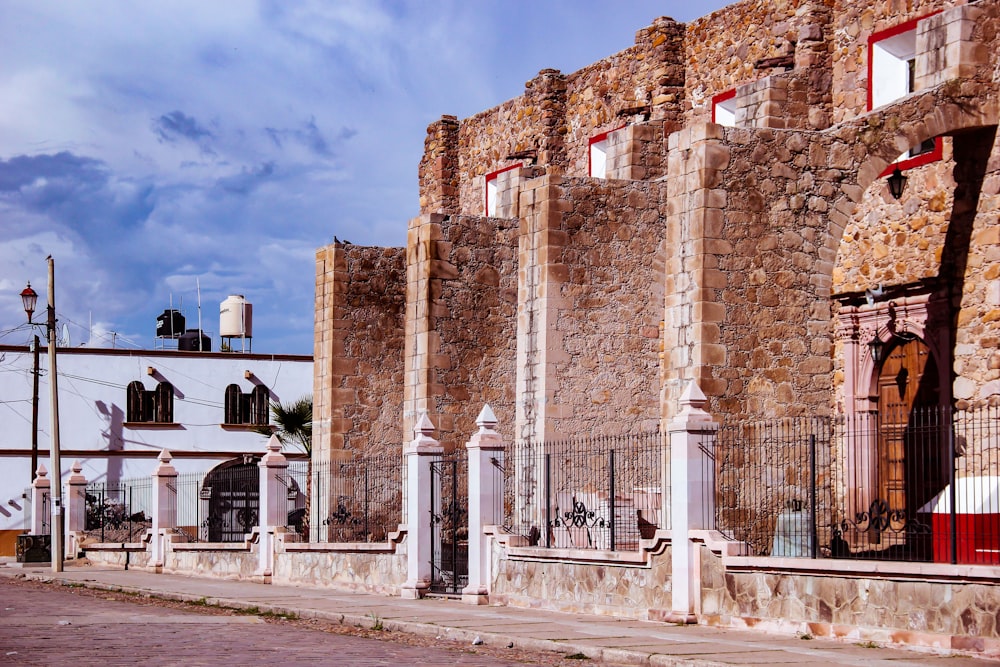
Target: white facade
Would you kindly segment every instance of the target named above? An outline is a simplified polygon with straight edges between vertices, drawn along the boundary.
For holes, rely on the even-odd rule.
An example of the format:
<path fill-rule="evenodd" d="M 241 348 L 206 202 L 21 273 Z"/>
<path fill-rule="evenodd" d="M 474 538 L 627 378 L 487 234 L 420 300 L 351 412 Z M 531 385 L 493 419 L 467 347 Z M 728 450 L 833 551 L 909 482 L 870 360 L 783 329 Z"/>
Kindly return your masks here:
<path fill-rule="evenodd" d="M 59 348 L 58 354 L 60 437 L 63 482 L 69 476 L 72 463 L 79 459 L 88 482 L 110 482 L 151 475 L 157 464 L 156 455 L 163 449 L 169 450 L 179 473 L 204 473 L 223 462 L 247 454 L 264 455 L 268 439 L 249 425 L 226 424 L 225 389 L 235 383 L 245 395 L 263 385 L 271 401 L 290 402 L 312 393 L 313 369 L 312 356 L 182 352 L 171 350 L 139 351 L 112 349 Z M 31 482 L 32 402 L 33 353 L 25 346 L 0 346 L 0 495 L 0 544 L 4 546 L 25 529 L 23 494 Z M 170 383 L 174 393 L 171 422 L 128 421 L 127 386 L 135 381 L 142 382 L 146 390 L 155 390 L 159 383 Z M 39 388 L 38 427 L 39 462 L 49 469 L 50 420 L 46 352 L 42 347 Z"/>

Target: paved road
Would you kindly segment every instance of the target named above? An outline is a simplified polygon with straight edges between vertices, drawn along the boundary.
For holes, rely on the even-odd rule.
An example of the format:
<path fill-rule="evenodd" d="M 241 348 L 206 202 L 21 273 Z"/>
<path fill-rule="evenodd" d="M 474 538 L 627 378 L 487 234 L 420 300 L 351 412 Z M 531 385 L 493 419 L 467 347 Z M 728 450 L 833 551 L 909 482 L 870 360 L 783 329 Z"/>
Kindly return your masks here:
<path fill-rule="evenodd" d="M 341 665 L 351 667 L 383 665 L 407 666 L 460 665 L 495 667 L 525 664 L 450 650 L 405 645 L 391 641 L 339 635 L 293 625 L 268 623 L 256 616 L 209 615 L 147 603 L 114 601 L 46 587 L 30 587 L 0 580 L 0 665 L 41 665 L 47 667 L 101 665 L 185 665 Z"/>

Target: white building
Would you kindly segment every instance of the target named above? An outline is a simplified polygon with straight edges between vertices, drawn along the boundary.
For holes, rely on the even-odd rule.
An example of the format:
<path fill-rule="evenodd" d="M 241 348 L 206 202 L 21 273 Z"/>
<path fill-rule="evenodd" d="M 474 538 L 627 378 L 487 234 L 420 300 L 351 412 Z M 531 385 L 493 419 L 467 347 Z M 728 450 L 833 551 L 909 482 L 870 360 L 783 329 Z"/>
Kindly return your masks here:
<path fill-rule="evenodd" d="M 222 462 L 265 451 L 266 438 L 258 432 L 259 424 L 268 422 L 270 401 L 289 402 L 312 393 L 313 369 L 312 356 L 79 348 L 58 349 L 58 379 L 62 476 L 65 481 L 75 460 L 80 460 L 87 481 L 115 483 L 121 480 L 149 475 L 155 467 L 157 454 L 165 448 L 174 455 L 173 463 L 180 473 L 206 472 Z M 23 495 L 31 482 L 33 387 L 33 353 L 28 347 L 0 345 L 0 476 L 0 555 L 13 555 L 16 535 L 26 530 Z M 49 381 L 44 347 L 42 347 L 38 395 L 38 462 L 49 469 L 50 421 Z"/>

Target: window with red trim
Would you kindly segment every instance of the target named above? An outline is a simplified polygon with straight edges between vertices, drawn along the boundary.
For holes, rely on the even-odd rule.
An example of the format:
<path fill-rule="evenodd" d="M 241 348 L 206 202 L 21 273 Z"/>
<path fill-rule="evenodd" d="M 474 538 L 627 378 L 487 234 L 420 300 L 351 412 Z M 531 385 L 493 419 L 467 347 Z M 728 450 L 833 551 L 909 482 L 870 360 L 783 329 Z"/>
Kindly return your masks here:
<path fill-rule="evenodd" d="M 732 127 L 736 125 L 736 88 L 716 95 L 712 99 L 712 122 L 720 125 Z"/>
<path fill-rule="evenodd" d="M 588 174 L 590 177 L 603 179 L 607 177 L 607 166 L 608 136 L 611 132 L 605 132 L 594 136 L 589 139 L 588 157 Z"/>
<path fill-rule="evenodd" d="M 498 176 L 503 173 L 511 170 L 520 168 L 523 165 L 519 163 L 497 170 L 486 175 L 485 180 L 485 203 L 484 210 L 487 217 L 496 216 L 497 209 L 498 189 Z"/>
<path fill-rule="evenodd" d="M 868 63 L 867 104 L 868 110 L 891 103 L 915 91 L 916 25 L 924 16 L 872 34 L 868 40 Z M 904 170 L 930 163 L 942 159 L 942 146 L 941 137 L 926 140 L 903 154 L 886 170 L 886 174 L 897 168 Z"/>

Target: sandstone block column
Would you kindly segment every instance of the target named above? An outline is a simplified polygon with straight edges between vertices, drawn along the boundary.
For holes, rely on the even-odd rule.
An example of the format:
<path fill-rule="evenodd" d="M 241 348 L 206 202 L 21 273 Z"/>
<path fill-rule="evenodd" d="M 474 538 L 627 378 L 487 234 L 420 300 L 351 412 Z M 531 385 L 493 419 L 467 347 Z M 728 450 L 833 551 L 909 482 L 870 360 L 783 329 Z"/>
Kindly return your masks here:
<path fill-rule="evenodd" d="M 449 262 L 441 258 L 442 225 L 446 220 L 445 216 L 430 213 L 411 220 L 408 232 L 406 267 L 407 272 L 404 359 L 405 368 L 403 405 L 404 411 L 404 433 L 410 433 L 422 414 L 428 414 L 442 434 L 453 432 L 453 416 L 435 413 L 437 403 L 436 398 L 444 394 L 445 390 L 438 377 L 438 368 L 447 361 L 440 355 L 441 337 L 436 328 L 436 319 L 446 309 L 440 298 L 442 280 L 452 279 L 458 276 L 455 267 Z"/>
<path fill-rule="evenodd" d="M 153 493 L 150 566 L 157 572 L 161 571 L 164 565 L 167 533 L 176 527 L 177 507 L 177 488 L 176 484 L 178 473 L 171 463 L 172 457 L 169 451 L 164 448 L 158 456 L 158 464 L 152 475 L 153 479 Z"/>
<path fill-rule="evenodd" d="M 722 396 L 727 388 L 727 381 L 716 376 L 716 370 L 726 365 L 727 348 L 720 343 L 722 322 L 726 320 L 726 308 L 720 296 L 728 284 L 728 276 L 720 268 L 720 258 L 733 252 L 732 244 L 725 238 L 725 214 L 728 198 L 723 172 L 729 165 L 732 151 L 724 142 L 724 127 L 714 124 L 705 124 L 687 128 L 669 136 L 668 193 L 670 203 L 667 218 L 666 242 L 676 251 L 669 253 L 665 268 L 665 307 L 663 341 L 663 418 L 670 419 L 685 381 L 694 381 L 710 396 Z"/>
<path fill-rule="evenodd" d="M 343 449 L 343 436 L 333 424 L 335 408 L 346 398 L 338 395 L 339 370 L 337 366 L 345 356 L 343 328 L 351 324 L 345 317 L 344 308 L 345 304 L 344 291 L 348 280 L 347 265 L 343 245 L 333 244 L 319 249 L 316 254 L 316 279 L 314 341 L 313 434 L 314 452 L 319 460 L 327 460 L 331 451 Z M 311 526 L 315 517 L 310 517 Z"/>
<path fill-rule="evenodd" d="M 680 623 L 694 623 L 699 606 L 701 582 L 700 569 L 690 531 L 711 529 L 714 515 L 714 466 L 703 450 L 713 448 L 718 426 L 704 409 L 706 398 L 695 382 L 690 382 L 679 400 L 681 410 L 668 424 L 671 464 L 671 496 L 672 608 L 667 620 Z"/>
<path fill-rule="evenodd" d="M 48 501 L 50 494 L 50 481 L 47 476 L 47 470 L 43 464 L 39 464 L 35 479 L 32 484 L 31 511 L 31 529 L 30 534 L 35 535 L 50 534 L 48 527 L 45 523 Z"/>
<path fill-rule="evenodd" d="M 492 577 L 490 567 L 490 541 L 484 531 L 486 526 L 500 524 L 503 499 L 503 476 L 501 471 L 503 463 L 504 447 L 502 438 L 496 430 L 497 418 L 488 404 L 483 407 L 476 421 L 479 429 L 466 445 L 468 452 L 468 585 L 462 590 L 462 601 L 469 604 L 487 604 Z M 494 466 L 494 459 L 500 463 L 500 467 Z"/>
<path fill-rule="evenodd" d="M 408 491 L 404 499 L 407 524 L 407 582 L 402 586 L 401 597 L 409 599 L 420 599 L 431 585 L 432 571 L 431 566 L 434 532 L 431 528 L 432 495 L 431 490 L 431 464 L 434 459 L 441 456 L 444 450 L 438 441 L 431 437 L 435 427 L 426 414 L 422 414 L 414 429 L 415 438 L 404 447 Z"/>
<path fill-rule="evenodd" d="M 86 492 L 87 480 L 82 474 L 82 464 L 77 460 L 72 464 L 70 476 L 67 480 L 66 505 L 66 523 L 67 539 L 65 540 L 66 556 L 71 559 L 78 553 L 81 540 L 86 527 Z"/>
<path fill-rule="evenodd" d="M 288 501 L 287 496 L 287 485 L 284 478 L 289 463 L 281 452 L 281 443 L 276 436 L 272 435 L 267 444 L 267 452 L 258 464 L 260 473 L 258 566 L 256 575 L 270 577 L 272 573 L 275 541 L 274 536 L 277 528 L 286 526 L 287 520 Z"/>

